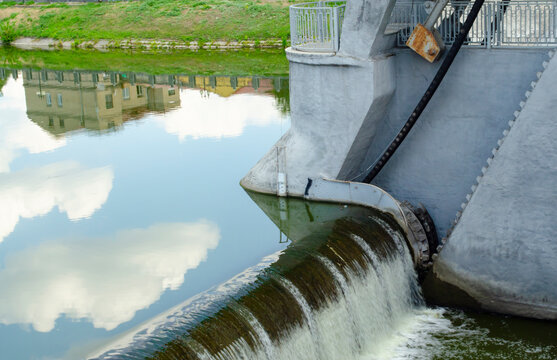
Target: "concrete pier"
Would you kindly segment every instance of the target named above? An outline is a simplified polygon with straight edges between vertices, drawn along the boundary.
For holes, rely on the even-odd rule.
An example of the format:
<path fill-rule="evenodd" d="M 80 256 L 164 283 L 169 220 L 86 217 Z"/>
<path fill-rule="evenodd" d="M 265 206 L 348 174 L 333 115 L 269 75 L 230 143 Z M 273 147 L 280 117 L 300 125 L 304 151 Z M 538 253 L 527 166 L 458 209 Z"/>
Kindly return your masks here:
<path fill-rule="evenodd" d="M 290 63 L 290 97 L 292 127 L 263 158 L 259 161 L 241 181 L 242 186 L 250 190 L 266 193 L 277 193 L 277 173 L 286 174 L 286 193 L 291 196 L 303 196 L 308 177 L 343 178 L 342 174 L 359 165 L 365 157 L 365 151 L 375 133 L 377 123 L 385 114 L 395 90 L 394 60 L 390 51 L 394 45 L 394 35 L 384 35 L 395 0 L 383 0 L 371 2 L 367 0 L 352 0 L 347 3 L 339 53 L 308 53 L 287 49 L 287 56 Z M 279 162 L 284 168 L 279 171 Z"/>
<path fill-rule="evenodd" d="M 434 274 L 440 280 L 463 290 L 480 304 L 483 309 L 522 316 L 557 320 L 557 140 L 557 55 L 546 64 L 546 69 L 525 103 L 523 108 L 500 145 L 464 210 L 461 217 L 434 266 Z M 444 299 L 449 305 L 451 299 Z"/>

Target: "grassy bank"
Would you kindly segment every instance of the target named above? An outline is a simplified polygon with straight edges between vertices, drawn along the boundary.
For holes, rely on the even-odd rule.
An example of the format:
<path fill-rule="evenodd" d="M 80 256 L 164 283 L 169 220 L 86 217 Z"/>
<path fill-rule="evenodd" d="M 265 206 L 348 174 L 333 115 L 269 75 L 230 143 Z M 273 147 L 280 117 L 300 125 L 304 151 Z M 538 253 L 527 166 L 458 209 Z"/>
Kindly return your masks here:
<path fill-rule="evenodd" d="M 160 39 L 207 42 L 221 40 L 227 41 L 246 40 L 287 39 L 289 35 L 288 2 L 280 0 L 138 0 L 134 1 L 111 3 L 90 3 L 82 5 L 53 4 L 49 5 L 29 5 L 23 6 L 12 3 L 0 3 L 0 38 L 4 29 L 8 29 L 10 24 L 18 37 L 50 38 L 62 40 L 95 40 Z"/>
<path fill-rule="evenodd" d="M 288 62 L 282 50 L 223 51 L 193 51 L 151 52 L 147 53 L 116 50 L 105 53 L 89 50 L 55 51 L 27 51 L 0 47 L 0 67 L 15 68 L 45 68 L 53 70 L 69 70 L 78 69 L 82 70 L 136 72 L 155 74 L 188 74 L 211 75 L 215 74 L 230 75 L 245 75 L 276 76 L 288 74 Z"/>

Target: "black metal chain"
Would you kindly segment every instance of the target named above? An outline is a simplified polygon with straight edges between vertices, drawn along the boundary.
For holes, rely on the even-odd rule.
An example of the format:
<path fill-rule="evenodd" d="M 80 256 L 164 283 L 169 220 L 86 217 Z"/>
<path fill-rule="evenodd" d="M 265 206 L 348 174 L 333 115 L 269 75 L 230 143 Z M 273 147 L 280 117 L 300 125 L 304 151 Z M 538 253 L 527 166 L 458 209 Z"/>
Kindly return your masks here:
<path fill-rule="evenodd" d="M 406 137 L 433 96 L 446 74 L 467 37 L 470 30 L 485 0 L 476 0 L 459 33 L 437 72 L 426 91 L 403 127 L 379 159 L 375 163 L 372 169 L 364 179 L 363 182 L 370 183 L 382 169 Z"/>

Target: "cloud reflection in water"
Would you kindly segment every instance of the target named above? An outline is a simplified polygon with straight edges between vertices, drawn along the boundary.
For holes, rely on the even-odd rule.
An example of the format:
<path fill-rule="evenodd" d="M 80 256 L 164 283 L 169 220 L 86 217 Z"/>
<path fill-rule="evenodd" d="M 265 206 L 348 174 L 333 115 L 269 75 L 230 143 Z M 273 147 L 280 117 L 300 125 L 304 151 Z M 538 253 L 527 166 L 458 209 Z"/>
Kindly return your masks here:
<path fill-rule="evenodd" d="M 105 203 L 111 190 L 114 176 L 111 167 L 87 169 L 75 162 L 59 162 L 42 167 L 26 169 L 12 174 L 0 174 L 0 242 L 14 230 L 20 218 L 30 218 L 48 214 L 56 205 L 61 212 L 65 212 L 70 220 L 75 220 L 89 217 Z"/>
<path fill-rule="evenodd" d="M 195 139 L 206 138 L 220 139 L 226 137 L 236 137 L 242 134 L 247 125 L 264 126 L 272 124 L 279 124 L 283 116 L 274 104 L 276 101 L 273 97 L 247 94 L 240 94 L 230 98 L 221 97 L 215 94 L 211 94 L 211 101 L 207 101 L 197 90 L 186 90 L 181 93 L 183 110 L 165 114 L 160 120 L 168 133 L 178 135 L 181 142 L 188 137 Z"/>
<path fill-rule="evenodd" d="M 111 330 L 131 319 L 138 310 L 145 308 L 158 300 L 165 289 L 176 289 L 182 285 L 186 272 L 195 268 L 206 259 L 208 250 L 216 248 L 221 237 L 217 224 L 204 220 L 189 223 L 162 223 L 153 225 L 145 229 L 124 230 L 110 236 L 85 239 L 68 239 L 49 242 L 6 256 L 4 268 L 0 270 L 0 288 L 2 292 L 0 299 L 0 324 L 31 324 L 36 331 L 48 332 L 54 329 L 56 320 L 63 315 L 71 319 L 87 319 L 97 328 Z"/>

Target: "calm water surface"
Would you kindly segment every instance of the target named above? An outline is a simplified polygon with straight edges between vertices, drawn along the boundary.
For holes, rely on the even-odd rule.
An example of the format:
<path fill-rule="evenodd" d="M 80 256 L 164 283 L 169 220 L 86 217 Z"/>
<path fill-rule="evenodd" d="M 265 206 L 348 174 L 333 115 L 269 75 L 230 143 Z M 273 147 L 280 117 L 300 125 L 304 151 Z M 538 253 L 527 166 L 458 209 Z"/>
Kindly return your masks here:
<path fill-rule="evenodd" d="M 106 340 L 259 262 L 261 258 L 282 248 L 278 230 L 249 198 L 237 182 L 289 126 L 289 117 L 283 100 L 288 78 L 176 76 L 125 75 L 116 77 L 103 74 L 25 70 L 5 71 L 0 106 L 0 359 L 77 358 Z"/>
<path fill-rule="evenodd" d="M 60 71 L 0 68 L 0 359 L 80 359 L 110 348 L 112 344 L 193 297 L 258 264 L 267 256 L 285 250 L 289 237 L 279 231 L 281 215 L 277 211 L 275 224 L 237 183 L 289 127 L 288 84 L 287 77 L 235 76 L 201 76 L 193 74 L 154 75 L 126 72 Z M 412 305 L 390 325 L 387 339 L 363 354 L 364 359 L 557 359 L 557 334 L 555 324 Z M 300 205 L 300 214 L 310 213 L 307 205 Z"/>

